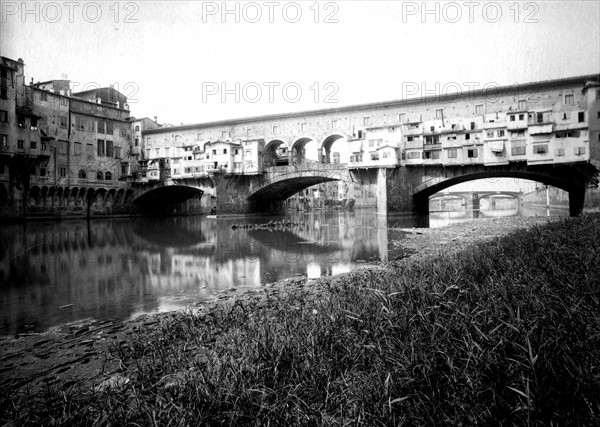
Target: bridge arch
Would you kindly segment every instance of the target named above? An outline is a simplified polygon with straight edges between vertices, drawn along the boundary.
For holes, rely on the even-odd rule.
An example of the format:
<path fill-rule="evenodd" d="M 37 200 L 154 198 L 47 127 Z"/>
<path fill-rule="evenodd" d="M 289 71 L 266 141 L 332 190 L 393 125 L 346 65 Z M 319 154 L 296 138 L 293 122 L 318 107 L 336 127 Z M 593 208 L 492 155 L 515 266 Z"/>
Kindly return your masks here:
<path fill-rule="evenodd" d="M 320 148 L 320 156 L 321 154 L 320 161 L 322 163 L 331 163 L 331 149 L 334 143 L 341 139 L 345 138 L 345 136 L 338 134 L 333 134 L 326 137 L 323 141 Z"/>
<path fill-rule="evenodd" d="M 264 148 L 263 157 L 265 166 L 278 166 L 285 165 L 289 164 L 290 148 L 288 143 L 281 139 L 275 139 L 268 142 Z M 285 148 L 287 161 L 283 161 L 285 160 L 276 152 L 281 148 Z"/>
<path fill-rule="evenodd" d="M 543 170 L 538 171 L 525 169 L 518 170 L 504 169 L 494 169 L 482 170 L 469 173 L 447 177 L 440 177 L 429 180 L 415 187 L 413 195 L 413 205 L 416 211 L 427 214 L 429 197 L 438 192 L 460 183 L 481 179 L 492 178 L 514 178 L 525 179 L 556 187 L 569 193 L 570 214 L 573 216 L 579 214 L 583 208 L 583 203 L 585 195 L 585 177 L 578 174 L 574 169 L 569 170 L 570 174 L 557 172 L 553 173 Z"/>
<path fill-rule="evenodd" d="M 143 193 L 133 199 L 133 203 L 139 207 L 154 210 L 162 210 L 171 208 L 175 205 L 182 203 L 195 196 L 201 197 L 204 193 L 204 191 L 198 188 L 186 185 L 169 185 L 167 186 L 160 186 Z"/>
<path fill-rule="evenodd" d="M 339 178 L 331 176 L 307 175 L 302 176 L 297 176 L 279 180 L 259 189 L 248 197 L 250 204 L 250 210 L 255 212 L 260 211 L 268 211 L 270 206 L 284 201 L 297 193 L 314 185 L 332 181 L 339 181 Z"/>
<path fill-rule="evenodd" d="M 311 142 L 315 140 L 310 137 L 301 137 L 295 141 L 292 145 L 291 150 L 291 164 L 299 164 L 304 163 L 306 159 L 305 146 Z"/>

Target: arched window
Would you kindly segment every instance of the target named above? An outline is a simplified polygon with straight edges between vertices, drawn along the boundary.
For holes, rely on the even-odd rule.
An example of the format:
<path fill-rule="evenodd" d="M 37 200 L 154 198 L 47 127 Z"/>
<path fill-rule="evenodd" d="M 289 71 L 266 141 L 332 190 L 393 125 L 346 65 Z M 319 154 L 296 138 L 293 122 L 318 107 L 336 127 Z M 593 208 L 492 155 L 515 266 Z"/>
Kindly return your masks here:
<path fill-rule="evenodd" d="M 138 132 L 140 129 L 139 125 L 135 127 L 135 131 Z"/>
<path fill-rule="evenodd" d="M 78 178 L 83 179 L 87 178 L 86 177 L 86 172 L 83 170 L 79 170 L 78 174 Z"/>
<path fill-rule="evenodd" d="M 112 180 L 112 176 L 111 172 L 108 172 L 108 170 L 105 174 L 105 180 Z"/>
<path fill-rule="evenodd" d="M 102 171 L 98 171 L 97 174 L 97 180 L 103 180 L 104 178 L 103 172 Z"/>

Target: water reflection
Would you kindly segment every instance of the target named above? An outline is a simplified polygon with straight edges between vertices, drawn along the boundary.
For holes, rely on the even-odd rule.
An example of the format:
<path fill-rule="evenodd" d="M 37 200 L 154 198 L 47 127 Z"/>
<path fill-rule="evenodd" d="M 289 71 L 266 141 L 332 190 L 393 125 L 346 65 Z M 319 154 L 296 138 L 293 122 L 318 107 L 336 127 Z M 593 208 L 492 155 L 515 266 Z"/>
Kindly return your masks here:
<path fill-rule="evenodd" d="M 371 261 L 385 261 L 396 254 L 390 252 L 388 240 L 401 237 L 401 233 L 388 230 L 389 226 L 410 227 L 417 223 L 413 217 L 379 217 L 372 211 L 343 212 L 335 211 L 293 215 L 288 219 L 304 224 L 293 228 L 261 230 L 231 230 L 232 223 L 261 223 L 280 218 L 264 217 L 217 219 L 193 217 L 127 219 L 33 223 L 0 227 L 0 334 L 6 335 L 24 331 L 41 331 L 55 325 L 87 319 L 122 320 L 137 314 L 183 308 L 233 288 L 256 287 L 295 275 L 316 277 L 349 271 Z"/>

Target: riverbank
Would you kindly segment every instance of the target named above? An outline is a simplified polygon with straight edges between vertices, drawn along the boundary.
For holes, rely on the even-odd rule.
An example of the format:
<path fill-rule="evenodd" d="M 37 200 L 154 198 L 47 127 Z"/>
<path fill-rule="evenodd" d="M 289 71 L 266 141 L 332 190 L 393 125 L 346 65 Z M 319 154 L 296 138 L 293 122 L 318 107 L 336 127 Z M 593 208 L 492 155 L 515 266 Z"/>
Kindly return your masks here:
<path fill-rule="evenodd" d="M 151 423 L 201 424 L 211 422 L 342 425 L 350 420 L 359 424 L 465 424 L 557 422 L 561 424 L 588 424 L 600 415 L 600 367 L 599 269 L 600 215 L 547 224 L 548 218 L 512 218 L 471 221 L 437 229 L 405 229 L 401 246 L 418 252 L 404 260 L 335 277 L 312 280 L 294 278 L 233 298 L 229 295 L 199 309 L 197 313 L 174 313 L 142 317 L 124 324 L 100 323 L 74 326 L 72 331 L 3 339 L 0 360 L 0 419 L 36 424 Z"/>

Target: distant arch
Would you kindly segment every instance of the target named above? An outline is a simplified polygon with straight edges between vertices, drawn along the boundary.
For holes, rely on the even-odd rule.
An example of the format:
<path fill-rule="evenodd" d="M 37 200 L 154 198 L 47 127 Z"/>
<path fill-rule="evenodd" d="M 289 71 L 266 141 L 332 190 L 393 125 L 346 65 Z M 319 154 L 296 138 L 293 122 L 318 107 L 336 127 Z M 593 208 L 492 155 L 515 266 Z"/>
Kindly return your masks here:
<path fill-rule="evenodd" d="M 345 138 L 343 135 L 337 134 L 332 134 L 325 138 L 321 144 L 320 155 L 320 159 L 321 163 L 332 163 L 331 154 L 331 149 L 334 143 L 339 140 Z"/>
<path fill-rule="evenodd" d="M 78 173 L 78 178 L 81 179 L 86 179 L 87 177 L 86 171 L 82 169 L 80 169 Z"/>
<path fill-rule="evenodd" d="M 289 148 L 288 144 L 284 141 L 280 139 L 274 139 L 269 142 L 265 147 L 263 153 L 264 164 L 266 167 L 271 166 L 280 166 L 289 164 Z M 278 150 L 280 151 L 278 154 Z"/>
<path fill-rule="evenodd" d="M 104 175 L 104 180 L 109 181 L 113 180 L 112 179 L 112 173 L 110 171 L 106 171 Z"/>
<path fill-rule="evenodd" d="M 104 175 L 102 171 L 98 171 L 96 175 L 97 180 L 101 181 L 104 180 Z"/>
<path fill-rule="evenodd" d="M 303 137 L 298 139 L 292 144 L 291 151 L 290 156 L 291 154 L 291 160 L 293 164 L 299 164 L 304 163 L 306 159 L 306 155 L 304 151 L 306 145 L 310 142 L 315 140 L 309 137 Z"/>

